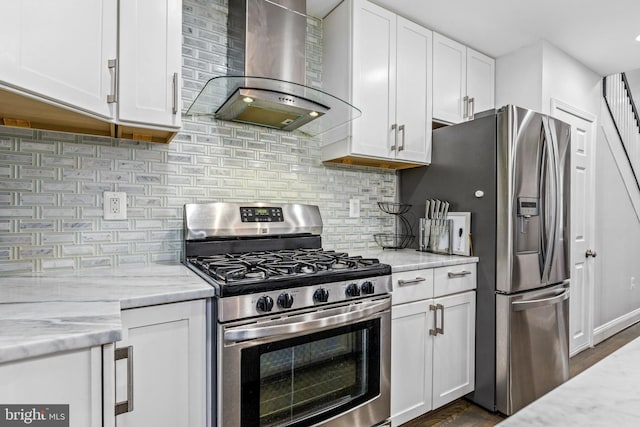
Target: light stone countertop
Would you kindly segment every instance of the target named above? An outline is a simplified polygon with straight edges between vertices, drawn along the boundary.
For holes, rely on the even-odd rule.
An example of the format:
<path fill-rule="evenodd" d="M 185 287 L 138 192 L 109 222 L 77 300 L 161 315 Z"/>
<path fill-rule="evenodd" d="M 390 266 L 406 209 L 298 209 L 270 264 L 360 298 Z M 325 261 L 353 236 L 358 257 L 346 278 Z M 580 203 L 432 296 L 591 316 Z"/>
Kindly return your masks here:
<path fill-rule="evenodd" d="M 57 272 L 42 274 L 17 274 L 0 276 L 0 363 L 114 342 L 121 338 L 120 310 L 125 309 L 211 297 L 215 295 L 214 289 L 200 277 L 181 264 L 155 264 L 148 266 L 135 266 L 112 269 L 95 269 L 72 272 Z M 377 258 L 382 262 L 392 266 L 392 272 L 406 271 L 477 262 L 479 258 L 431 254 L 410 249 L 398 250 L 381 250 L 353 251 L 352 255 Z"/>
<path fill-rule="evenodd" d="M 565 427 L 602 426 L 636 426 L 640 424 L 640 367 L 638 363 L 640 359 L 640 338 L 637 338 L 602 360 L 530 404 L 499 424 L 504 427 L 513 426 L 561 426 Z"/>
<path fill-rule="evenodd" d="M 420 269 L 431 268 L 472 263 L 478 263 L 479 257 L 469 257 L 454 255 L 444 255 L 418 251 L 414 249 L 402 249 L 398 250 L 382 249 L 370 250 L 360 251 L 354 250 L 352 255 L 359 255 L 370 258 L 377 258 L 380 262 L 391 265 L 393 272 L 411 271 Z"/>
<path fill-rule="evenodd" d="M 77 272 L 55 272 L 42 275 L 30 274 L 3 275 L 0 279 L 0 363 L 114 342 L 122 338 L 120 311 L 124 309 L 204 298 L 214 297 L 214 289 L 199 276 L 180 264 L 156 264 L 149 266 L 135 266 L 112 269 L 85 270 Z"/>

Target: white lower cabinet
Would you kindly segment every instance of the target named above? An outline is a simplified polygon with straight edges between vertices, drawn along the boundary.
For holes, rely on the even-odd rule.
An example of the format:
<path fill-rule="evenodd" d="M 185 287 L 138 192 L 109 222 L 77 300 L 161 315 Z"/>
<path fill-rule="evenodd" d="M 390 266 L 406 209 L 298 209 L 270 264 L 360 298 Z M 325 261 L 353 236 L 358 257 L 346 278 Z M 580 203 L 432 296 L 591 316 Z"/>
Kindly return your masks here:
<path fill-rule="evenodd" d="M 475 290 L 463 293 L 435 299 L 434 304 L 437 309 L 436 313 L 439 318 L 434 321 L 442 331 L 434 337 L 433 354 L 433 410 L 465 395 L 474 390 L 475 362 L 474 358 L 475 346 Z"/>
<path fill-rule="evenodd" d="M 50 355 L 0 364 L 0 404 L 5 405 L 16 404 L 28 410 L 30 406 L 41 405 L 69 405 L 68 421 L 70 427 L 102 427 L 102 348 L 98 346 L 78 350 L 68 351 Z M 57 411 L 51 410 L 50 415 L 56 416 Z M 3 420 L 8 416 L 2 413 Z"/>
<path fill-rule="evenodd" d="M 105 416 L 105 427 L 115 426 L 120 427 L 148 426 L 161 427 L 203 427 L 206 423 L 206 305 L 205 300 L 183 302 L 125 310 L 122 313 L 123 339 L 115 344 L 115 355 L 130 356 L 115 362 L 115 368 L 105 362 L 105 414 L 114 414 L 114 409 L 108 409 L 113 403 L 125 412 L 111 417 Z M 129 411 L 126 403 L 132 403 Z"/>
<path fill-rule="evenodd" d="M 465 395 L 474 390 L 475 312 L 475 297 L 476 275 L 475 264 L 412 271 L 393 274 L 394 286 L 392 316 L 392 338 L 391 405 L 392 425 L 397 426 Z"/>

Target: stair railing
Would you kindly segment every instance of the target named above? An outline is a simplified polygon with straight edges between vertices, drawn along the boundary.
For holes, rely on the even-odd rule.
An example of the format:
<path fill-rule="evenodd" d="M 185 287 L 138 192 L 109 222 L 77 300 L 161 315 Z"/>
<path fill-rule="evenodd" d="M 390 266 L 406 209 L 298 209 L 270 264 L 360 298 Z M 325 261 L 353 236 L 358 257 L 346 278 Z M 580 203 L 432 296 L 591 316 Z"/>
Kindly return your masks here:
<path fill-rule="evenodd" d="M 640 191 L 640 183 L 636 171 L 640 166 L 640 118 L 625 73 L 620 73 L 604 77 L 603 82 L 603 96 L 609 112 L 613 120 L 615 128 L 622 143 L 623 149 L 630 165 L 635 182 Z"/>

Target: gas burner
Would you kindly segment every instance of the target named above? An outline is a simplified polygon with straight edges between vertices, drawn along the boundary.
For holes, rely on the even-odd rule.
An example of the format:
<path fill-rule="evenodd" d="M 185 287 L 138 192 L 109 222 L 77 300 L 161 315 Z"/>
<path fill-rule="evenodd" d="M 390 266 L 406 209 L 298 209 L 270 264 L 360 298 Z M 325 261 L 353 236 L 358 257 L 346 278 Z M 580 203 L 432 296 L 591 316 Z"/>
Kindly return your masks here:
<path fill-rule="evenodd" d="M 362 271 L 379 266 L 379 261 L 373 258 L 367 259 L 357 256 L 352 257 L 346 253 L 320 249 L 309 249 L 262 251 L 252 251 L 244 253 L 231 253 L 209 256 L 199 256 L 188 260 L 202 271 L 219 282 L 231 284 L 252 283 L 258 281 L 268 282 L 289 277 L 296 277 L 302 280 L 307 277 L 313 277 L 319 274 L 329 275 L 349 271 Z"/>

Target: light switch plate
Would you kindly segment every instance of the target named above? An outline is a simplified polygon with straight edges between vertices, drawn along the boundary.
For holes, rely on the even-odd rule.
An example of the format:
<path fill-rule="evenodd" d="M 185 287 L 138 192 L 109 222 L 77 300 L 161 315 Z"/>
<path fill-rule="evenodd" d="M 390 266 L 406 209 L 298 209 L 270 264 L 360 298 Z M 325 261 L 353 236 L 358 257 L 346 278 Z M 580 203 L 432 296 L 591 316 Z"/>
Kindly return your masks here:
<path fill-rule="evenodd" d="M 104 220 L 127 220 L 127 209 L 126 192 L 103 192 L 103 200 Z"/>

